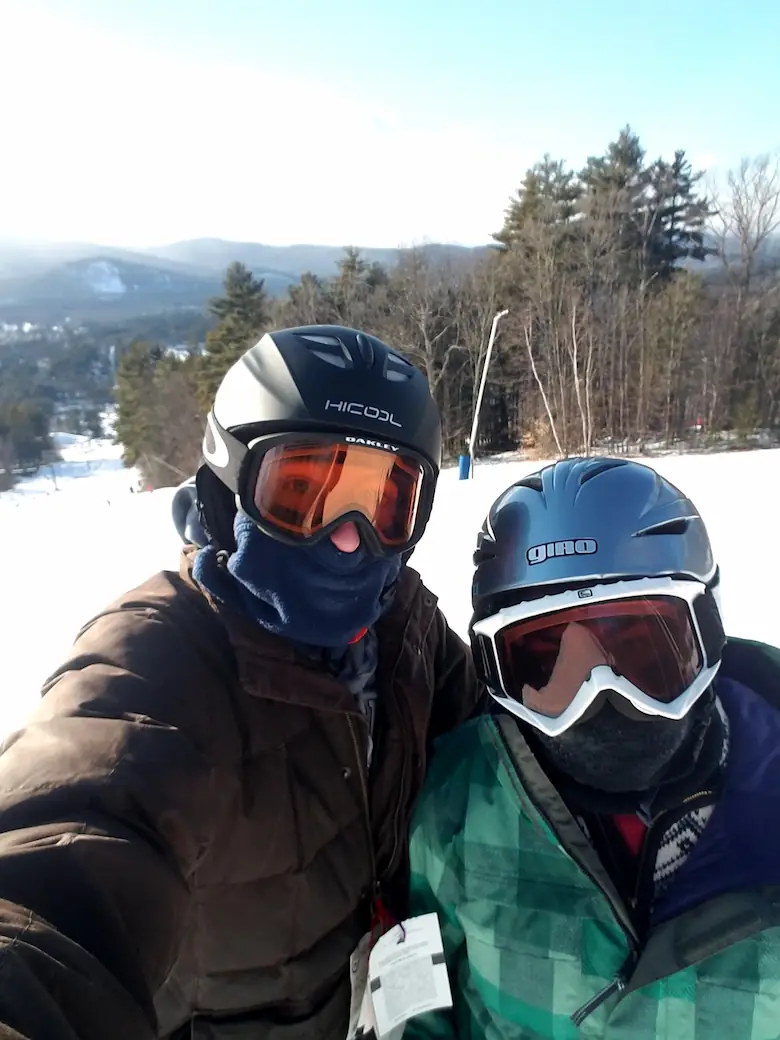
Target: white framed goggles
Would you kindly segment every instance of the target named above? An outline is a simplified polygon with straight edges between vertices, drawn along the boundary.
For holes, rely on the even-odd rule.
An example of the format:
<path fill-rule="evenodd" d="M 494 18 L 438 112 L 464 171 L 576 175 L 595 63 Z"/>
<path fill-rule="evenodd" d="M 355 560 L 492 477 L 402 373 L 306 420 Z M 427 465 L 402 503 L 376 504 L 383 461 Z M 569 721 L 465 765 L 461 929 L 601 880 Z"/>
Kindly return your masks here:
<path fill-rule="evenodd" d="M 605 691 L 615 691 L 641 713 L 680 720 L 712 683 L 719 669 L 724 636 L 716 596 L 706 584 L 689 579 L 654 578 L 627 580 L 571 590 L 508 606 L 472 625 L 472 638 L 476 665 L 495 700 L 508 711 L 551 737 L 557 736 L 579 721 Z"/>

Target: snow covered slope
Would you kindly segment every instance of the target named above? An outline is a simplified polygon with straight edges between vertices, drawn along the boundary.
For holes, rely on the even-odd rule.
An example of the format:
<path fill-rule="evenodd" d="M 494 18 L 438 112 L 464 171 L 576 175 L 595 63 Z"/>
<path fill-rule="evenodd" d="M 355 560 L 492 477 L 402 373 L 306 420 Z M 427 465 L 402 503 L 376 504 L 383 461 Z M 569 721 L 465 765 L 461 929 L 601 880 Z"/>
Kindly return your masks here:
<path fill-rule="evenodd" d="M 133 587 L 154 571 L 176 565 L 179 543 L 169 518 L 171 491 L 136 494 L 137 474 L 121 465 L 121 448 L 108 442 L 91 442 L 75 438 L 69 446 L 59 448 L 64 460 L 0 496 L 0 529 L 5 550 L 0 560 L 2 696 L 0 700 L 0 736 L 23 720 L 43 681 L 64 656 L 80 626 L 124 589 Z"/>

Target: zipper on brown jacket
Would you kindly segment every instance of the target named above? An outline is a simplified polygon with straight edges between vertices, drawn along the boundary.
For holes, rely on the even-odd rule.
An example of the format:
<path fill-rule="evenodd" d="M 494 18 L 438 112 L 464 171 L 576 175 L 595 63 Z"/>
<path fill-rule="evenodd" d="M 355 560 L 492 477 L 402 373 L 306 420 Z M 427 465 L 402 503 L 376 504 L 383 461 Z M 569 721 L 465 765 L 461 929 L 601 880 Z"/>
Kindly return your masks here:
<path fill-rule="evenodd" d="M 353 715 L 347 715 L 347 722 L 352 740 L 361 788 L 364 814 L 369 851 L 372 880 L 372 899 L 376 899 L 379 894 L 379 882 L 371 821 L 370 800 L 369 796 L 368 781 L 364 758 L 355 729 Z M 363 718 L 363 722 L 368 730 L 368 723 Z"/>
<path fill-rule="evenodd" d="M 383 899 L 374 843 L 371 815 L 368 778 L 365 762 L 355 730 L 353 716 L 348 715 L 347 720 L 355 754 L 361 788 L 372 878 L 371 909 L 371 945 L 383 934 L 399 922 L 386 906 Z M 394 835 L 393 859 L 398 845 L 397 835 Z M 368 722 L 361 718 L 368 731 Z"/>
<path fill-rule="evenodd" d="M 388 862 L 387 871 L 388 874 L 392 873 L 400 843 L 401 817 L 406 780 L 407 766 L 407 759 L 405 755 L 402 760 L 402 766 L 399 787 L 400 794 L 396 807 L 393 819 L 393 848 Z M 401 717 L 402 727 L 406 724 L 407 718 L 404 710 L 399 703 L 399 713 Z"/>

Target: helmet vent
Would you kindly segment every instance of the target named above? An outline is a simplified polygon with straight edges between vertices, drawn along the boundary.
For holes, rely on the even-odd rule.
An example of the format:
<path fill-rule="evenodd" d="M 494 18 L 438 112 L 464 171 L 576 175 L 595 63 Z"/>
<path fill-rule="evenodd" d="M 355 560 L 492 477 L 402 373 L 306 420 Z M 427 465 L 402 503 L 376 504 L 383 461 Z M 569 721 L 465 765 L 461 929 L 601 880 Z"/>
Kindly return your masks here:
<path fill-rule="evenodd" d="M 691 521 L 692 517 L 683 517 L 661 523 L 637 532 L 635 536 L 640 537 L 655 535 L 682 535 L 686 533 Z"/>
<path fill-rule="evenodd" d="M 618 468 L 626 465 L 626 460 L 614 459 L 607 459 L 592 464 L 580 478 L 580 487 L 588 481 L 612 469 Z"/>
<path fill-rule="evenodd" d="M 415 370 L 411 363 L 406 359 L 396 354 L 388 353 L 386 363 L 384 375 L 387 380 L 393 382 L 398 382 L 405 381 L 411 378 Z"/>
<path fill-rule="evenodd" d="M 308 334 L 303 334 L 301 337 L 309 342 L 321 344 L 327 346 L 339 347 L 343 349 L 343 345 L 341 341 L 338 337 L 322 335 Z"/>
<path fill-rule="evenodd" d="M 337 368 L 346 369 L 353 367 L 353 360 L 343 343 L 338 339 L 334 337 L 306 335 L 301 337 L 305 341 L 310 352 L 319 359 Z"/>
<path fill-rule="evenodd" d="M 361 334 L 357 334 L 356 340 L 361 359 L 367 368 L 371 368 L 374 363 L 374 352 L 373 347 L 369 339 Z"/>
<path fill-rule="evenodd" d="M 537 474 L 534 474 L 518 481 L 512 486 L 516 488 L 522 487 L 542 493 L 543 489 L 543 482 L 541 476 Z"/>

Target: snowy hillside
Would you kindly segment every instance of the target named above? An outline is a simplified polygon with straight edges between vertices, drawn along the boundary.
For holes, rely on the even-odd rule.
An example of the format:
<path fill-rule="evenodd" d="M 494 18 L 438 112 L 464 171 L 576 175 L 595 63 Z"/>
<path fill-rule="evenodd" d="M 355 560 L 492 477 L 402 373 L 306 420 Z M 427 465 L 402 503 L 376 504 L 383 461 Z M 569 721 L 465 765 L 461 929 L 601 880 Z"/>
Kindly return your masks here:
<path fill-rule="evenodd" d="M 96 295 L 121 295 L 127 292 L 127 288 L 122 279 L 120 274 L 115 265 L 105 260 L 98 260 L 88 265 L 83 273 L 84 280 Z"/>
<path fill-rule="evenodd" d="M 128 317 L 161 312 L 180 307 L 202 308 L 204 301 L 220 290 L 220 279 L 218 275 L 181 265 L 171 265 L 165 261 L 155 264 L 151 258 L 130 254 L 126 257 L 109 252 L 67 261 L 25 274 L 5 277 L 0 270 L 0 319 L 10 323 L 31 322 L 42 325 L 61 324 L 67 319 L 74 321 L 124 319 Z"/>
<path fill-rule="evenodd" d="M 177 566 L 179 545 L 169 517 L 172 490 L 135 494 L 136 474 L 121 467 L 120 449 L 108 442 L 90 442 L 74 437 L 61 439 L 63 461 L 0 497 L 0 520 L 5 548 L 0 567 L 3 602 L 0 648 L 3 666 L 3 697 L 0 703 L 0 736 L 22 722 L 46 675 L 57 666 L 82 623 L 116 596 L 161 568 Z M 704 514 L 723 572 L 724 611 L 729 632 L 780 644 L 780 616 L 773 595 L 780 573 L 780 559 L 773 547 L 776 529 L 775 490 L 780 472 L 780 451 L 645 459 L 689 493 Z M 470 612 L 471 557 L 477 531 L 492 500 L 509 484 L 540 464 L 514 461 L 478 465 L 474 481 L 460 482 L 452 469 L 442 475 L 431 524 L 412 561 L 439 597 L 451 624 L 465 634 Z"/>
<path fill-rule="evenodd" d="M 69 446 L 59 446 L 64 460 L 0 496 L 0 525 L 6 550 L 0 563 L 0 587 L 3 591 L 2 626 L 0 633 L 0 657 L 3 667 L 2 700 L 0 704 L 0 736 L 23 720 L 43 681 L 65 654 L 81 624 L 122 591 L 138 583 L 155 570 L 177 564 L 178 540 L 169 519 L 171 491 L 136 494 L 137 474 L 121 465 L 121 448 L 108 442 L 90 442 L 73 436 L 57 439 L 72 441 Z"/>

